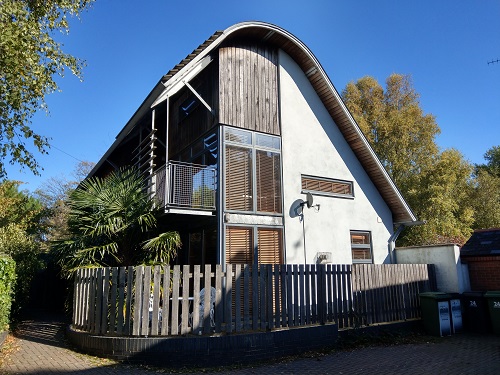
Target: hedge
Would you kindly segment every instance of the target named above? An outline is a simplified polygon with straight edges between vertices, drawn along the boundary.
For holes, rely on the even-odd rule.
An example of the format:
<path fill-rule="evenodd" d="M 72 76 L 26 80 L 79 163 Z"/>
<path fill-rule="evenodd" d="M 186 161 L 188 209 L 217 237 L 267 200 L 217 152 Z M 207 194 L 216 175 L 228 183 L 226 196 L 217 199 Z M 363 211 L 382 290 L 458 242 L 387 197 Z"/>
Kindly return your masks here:
<path fill-rule="evenodd" d="M 9 318 L 12 302 L 13 289 L 15 281 L 16 276 L 15 271 L 15 263 L 10 256 L 0 254 L 0 332 L 7 330 L 9 326 Z"/>

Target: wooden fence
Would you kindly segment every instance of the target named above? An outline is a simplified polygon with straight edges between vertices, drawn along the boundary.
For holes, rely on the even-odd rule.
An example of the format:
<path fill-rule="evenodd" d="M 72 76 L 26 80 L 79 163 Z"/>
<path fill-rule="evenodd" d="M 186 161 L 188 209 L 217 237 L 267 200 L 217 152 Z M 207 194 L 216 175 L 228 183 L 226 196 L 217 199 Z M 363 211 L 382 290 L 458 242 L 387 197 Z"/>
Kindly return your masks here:
<path fill-rule="evenodd" d="M 255 266 L 231 264 L 224 269 L 218 264 L 213 271 L 209 264 L 202 270 L 200 266 L 146 267 L 80 269 L 77 273 L 74 286 L 73 328 L 100 335 L 131 336 L 157 336 L 195 334 L 214 332 L 237 332 L 330 323 L 337 323 L 340 328 L 353 327 L 385 322 L 398 321 L 420 317 L 419 292 L 435 290 L 434 265 L 263 265 Z M 213 304 L 203 302 L 212 300 Z"/>

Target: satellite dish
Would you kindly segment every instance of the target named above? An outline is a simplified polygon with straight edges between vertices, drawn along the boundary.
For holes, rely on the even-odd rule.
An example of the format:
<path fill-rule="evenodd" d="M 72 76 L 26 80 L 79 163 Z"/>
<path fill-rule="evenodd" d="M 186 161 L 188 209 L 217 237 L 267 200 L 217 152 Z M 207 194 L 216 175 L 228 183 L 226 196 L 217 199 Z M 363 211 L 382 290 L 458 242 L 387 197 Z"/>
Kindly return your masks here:
<path fill-rule="evenodd" d="M 309 191 L 306 195 L 306 200 L 305 204 L 306 203 L 308 208 L 310 208 L 313 204 L 313 197 L 311 193 Z"/>

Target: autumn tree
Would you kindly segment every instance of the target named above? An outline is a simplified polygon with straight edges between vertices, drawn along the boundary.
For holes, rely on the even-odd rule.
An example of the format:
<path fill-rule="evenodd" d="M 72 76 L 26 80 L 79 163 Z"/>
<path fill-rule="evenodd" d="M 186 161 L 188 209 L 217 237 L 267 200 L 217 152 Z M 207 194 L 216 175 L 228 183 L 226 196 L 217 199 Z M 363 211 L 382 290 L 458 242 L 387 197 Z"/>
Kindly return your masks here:
<path fill-rule="evenodd" d="M 67 70 L 81 79 L 82 61 L 63 51 L 62 46 L 55 38 L 56 32 L 69 33 L 69 18 L 78 16 L 85 10 L 89 8 L 93 0 L 2 0 L 0 4 L 0 154 L 0 177 L 6 177 L 5 163 L 19 164 L 22 168 L 26 167 L 35 174 L 39 174 L 40 167 L 31 149 L 45 153 L 49 147 L 49 139 L 34 132 L 31 127 L 32 118 L 38 110 L 47 110 L 45 96 L 58 90 L 57 76 L 64 76 Z"/>
<path fill-rule="evenodd" d="M 373 77 L 364 77 L 357 81 L 349 83 L 343 91 L 342 96 L 347 106 L 384 166 L 420 220 L 425 220 L 428 224 L 418 227 L 414 227 L 404 232 L 399 241 L 399 245 L 412 245 L 448 242 L 463 242 L 468 238 L 473 220 L 473 212 L 468 201 L 471 185 L 470 175 L 473 169 L 457 150 L 440 151 L 434 139 L 441 132 L 433 115 L 424 113 L 419 103 L 419 95 L 414 88 L 410 76 L 393 73 L 386 81 L 385 90 Z"/>
<path fill-rule="evenodd" d="M 486 163 L 475 166 L 475 182 L 471 200 L 475 211 L 475 216 L 474 229 L 483 229 L 500 227 L 500 146 L 494 146 L 486 152 L 484 156 Z"/>
<path fill-rule="evenodd" d="M 68 228 L 68 219 L 70 210 L 68 206 L 68 201 L 71 194 L 77 187 L 80 182 L 87 176 L 95 164 L 87 161 L 81 161 L 76 166 L 71 177 L 62 176 L 52 177 L 45 181 L 35 192 L 35 196 L 42 204 L 45 209 L 41 224 L 43 227 L 46 243 L 65 238 L 69 235 Z M 44 245 L 44 250 L 48 247 Z"/>

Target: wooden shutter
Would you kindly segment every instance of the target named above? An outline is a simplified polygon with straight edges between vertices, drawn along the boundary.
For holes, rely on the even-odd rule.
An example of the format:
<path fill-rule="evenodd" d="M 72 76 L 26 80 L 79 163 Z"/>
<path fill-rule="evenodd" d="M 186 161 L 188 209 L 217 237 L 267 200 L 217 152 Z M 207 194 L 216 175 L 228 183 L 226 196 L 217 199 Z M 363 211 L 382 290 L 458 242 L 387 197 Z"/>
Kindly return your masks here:
<path fill-rule="evenodd" d="M 281 203 L 281 179 L 280 154 L 267 151 L 256 150 L 256 174 L 257 196 L 257 211 L 263 212 L 280 213 L 282 212 Z"/>
<path fill-rule="evenodd" d="M 245 227 L 228 227 L 226 229 L 226 263 L 231 264 L 247 264 L 251 265 L 253 262 L 254 241 L 253 240 L 254 233 L 253 228 Z M 240 313 L 243 317 L 244 311 L 244 283 L 241 281 L 240 288 L 240 301 L 239 301 L 241 308 Z M 236 301 L 236 296 L 235 289 L 232 290 L 232 297 L 233 301 Z M 252 301 L 250 297 L 249 303 L 250 315 L 251 317 L 252 309 Z M 248 293 L 252 297 L 252 286 L 250 282 Z M 232 278 L 232 285 L 235 286 L 236 282 L 234 275 Z M 232 309 L 233 316 L 235 316 L 235 304 L 233 304 Z"/>
<path fill-rule="evenodd" d="M 252 202 L 252 170 L 251 149 L 227 145 L 226 148 L 226 185 L 225 189 L 226 193 L 226 209 L 244 211 L 252 211 L 253 207 Z"/>
<path fill-rule="evenodd" d="M 226 229 L 226 262 L 236 264 L 252 264 L 253 258 L 253 251 L 254 247 L 253 242 L 253 228 L 243 227 L 228 227 Z"/>
<path fill-rule="evenodd" d="M 283 246 L 282 229 L 266 228 L 258 228 L 258 264 L 283 264 L 282 250 Z"/>
<path fill-rule="evenodd" d="M 302 176 L 302 189 L 307 191 L 329 193 L 329 194 L 351 196 L 353 195 L 352 182 L 318 178 L 305 176 Z"/>

